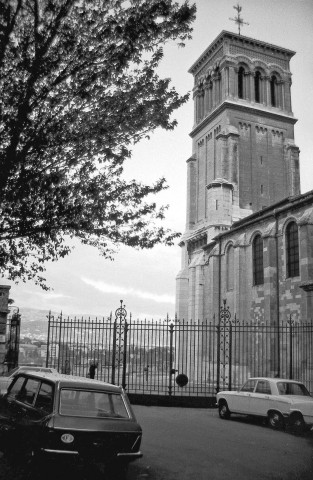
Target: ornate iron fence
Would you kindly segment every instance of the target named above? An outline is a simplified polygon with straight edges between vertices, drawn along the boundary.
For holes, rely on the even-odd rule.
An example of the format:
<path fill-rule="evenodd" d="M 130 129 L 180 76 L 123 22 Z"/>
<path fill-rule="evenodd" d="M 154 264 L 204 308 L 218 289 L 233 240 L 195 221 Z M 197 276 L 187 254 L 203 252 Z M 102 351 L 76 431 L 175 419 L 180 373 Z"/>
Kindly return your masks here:
<path fill-rule="evenodd" d="M 291 319 L 278 325 L 270 325 L 265 322 L 241 322 L 236 317 L 232 319 L 226 304 L 222 306 L 218 319 L 213 318 L 212 321 L 190 322 L 166 319 L 162 321 L 136 321 L 127 318 L 127 313 L 121 301 L 121 306 L 115 311 L 115 318 L 109 317 L 95 320 L 49 316 L 48 341 L 46 365 L 55 367 L 62 372 L 85 376 L 89 376 L 91 365 L 95 370 L 95 378 L 121 385 L 130 393 L 149 395 L 212 397 L 220 390 L 238 388 L 250 376 L 278 376 L 302 380 L 313 394 L 313 323 L 298 323 Z"/>

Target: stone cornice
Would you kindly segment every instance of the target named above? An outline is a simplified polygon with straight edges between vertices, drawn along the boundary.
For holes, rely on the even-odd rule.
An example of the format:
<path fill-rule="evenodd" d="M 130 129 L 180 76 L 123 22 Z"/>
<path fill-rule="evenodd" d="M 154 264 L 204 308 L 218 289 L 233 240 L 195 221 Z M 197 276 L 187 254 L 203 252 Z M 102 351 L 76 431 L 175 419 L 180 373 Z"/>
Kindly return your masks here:
<path fill-rule="evenodd" d="M 233 190 L 234 188 L 233 184 L 226 180 L 221 178 L 218 178 L 216 179 L 207 185 L 206 184 L 206 189 L 208 189 L 208 190 L 212 188 L 225 187 Z"/>
<path fill-rule="evenodd" d="M 275 53 L 273 52 L 282 54 L 289 59 L 296 54 L 294 53 L 296 52 L 275 45 L 231 32 L 223 30 L 209 46 L 202 54 L 192 65 L 188 71 L 194 75 L 196 74 L 198 70 L 202 67 L 204 63 L 208 61 L 211 56 L 222 46 L 228 41 L 233 41 L 239 43 L 249 45 L 254 47 L 252 48 L 261 47 L 265 54 L 266 50 L 267 51 L 272 54 Z M 229 52 L 224 51 L 223 56 Z"/>
<path fill-rule="evenodd" d="M 298 121 L 292 114 L 288 115 L 287 113 L 270 111 L 264 108 L 264 109 L 249 105 L 244 105 L 234 101 L 226 100 L 222 103 L 212 112 L 197 125 L 193 129 L 189 135 L 192 138 L 224 111 L 227 109 L 235 109 L 242 112 L 245 112 L 260 116 L 261 115 L 268 118 L 275 119 L 279 121 L 287 121 L 294 125 Z"/>
<path fill-rule="evenodd" d="M 196 161 L 196 157 L 194 156 L 189 157 L 186 161 L 186 163 L 190 163 L 191 162 Z"/>

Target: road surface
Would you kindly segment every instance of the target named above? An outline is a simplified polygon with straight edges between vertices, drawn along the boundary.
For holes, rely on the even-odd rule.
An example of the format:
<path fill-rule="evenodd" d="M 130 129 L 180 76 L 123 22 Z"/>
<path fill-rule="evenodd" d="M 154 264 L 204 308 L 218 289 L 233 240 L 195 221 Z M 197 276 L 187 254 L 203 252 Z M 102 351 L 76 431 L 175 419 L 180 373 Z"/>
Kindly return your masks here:
<path fill-rule="evenodd" d="M 242 417 L 234 417 L 229 420 L 220 420 L 216 409 L 203 409 L 174 408 L 134 406 L 135 413 L 143 428 L 143 458 L 130 465 L 127 475 L 127 480 L 313 480 L 313 431 L 298 435 L 289 431 L 274 431 L 258 420 L 253 420 Z M 63 478 L 78 480 L 120 480 L 116 474 L 111 474 L 95 466 L 70 466 L 57 462 L 42 465 L 38 472 L 31 466 L 21 466 L 15 463 L 9 465 L 3 456 L 0 460 L 0 480 L 56 480 Z"/>

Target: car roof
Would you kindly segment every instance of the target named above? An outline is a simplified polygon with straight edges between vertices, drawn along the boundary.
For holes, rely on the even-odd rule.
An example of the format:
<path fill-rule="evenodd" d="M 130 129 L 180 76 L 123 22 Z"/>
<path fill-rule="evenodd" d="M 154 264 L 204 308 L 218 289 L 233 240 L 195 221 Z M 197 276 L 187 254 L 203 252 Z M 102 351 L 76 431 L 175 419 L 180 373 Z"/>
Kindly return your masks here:
<path fill-rule="evenodd" d="M 247 380 L 263 380 L 275 382 L 280 382 L 303 383 L 296 380 L 283 378 L 277 377 L 251 377 Z"/>
<path fill-rule="evenodd" d="M 41 379 L 45 378 L 48 379 L 56 384 L 58 384 L 59 388 L 86 388 L 98 390 L 104 390 L 109 391 L 113 393 L 120 393 L 122 389 L 120 386 L 115 385 L 98 380 L 81 377 L 77 376 L 51 372 L 39 372 L 33 371 L 31 372 L 25 372 L 20 374 L 19 376 L 23 376 L 27 375 L 29 377 Z"/>
<path fill-rule="evenodd" d="M 52 367 L 45 367 L 37 365 L 21 365 L 17 367 L 17 368 L 21 370 L 40 371 L 56 371 L 54 372 L 58 371 Z"/>

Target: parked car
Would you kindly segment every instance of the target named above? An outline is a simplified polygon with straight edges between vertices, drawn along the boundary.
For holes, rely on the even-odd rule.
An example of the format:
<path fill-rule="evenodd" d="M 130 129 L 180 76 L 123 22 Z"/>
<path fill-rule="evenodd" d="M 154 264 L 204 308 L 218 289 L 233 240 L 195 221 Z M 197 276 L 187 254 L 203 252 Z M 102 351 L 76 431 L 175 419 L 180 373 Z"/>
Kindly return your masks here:
<path fill-rule="evenodd" d="M 57 373 L 57 370 L 53 368 L 48 367 L 34 366 L 30 366 L 26 365 L 24 366 L 20 366 L 16 367 L 8 372 L 4 373 L 0 378 L 0 395 L 2 395 L 6 393 L 9 386 L 17 374 L 21 372 L 32 371 L 51 373 Z"/>
<path fill-rule="evenodd" d="M 313 398 L 303 384 L 297 381 L 287 379 L 258 377 L 248 379 L 242 387 L 236 391 L 222 391 L 217 394 L 217 405 L 219 410 L 219 414 L 222 419 L 228 419 L 232 413 L 248 415 L 253 415 L 267 418 L 270 426 L 275 429 L 284 427 L 286 423 L 298 429 L 302 429 L 306 426 L 313 427 Z"/>
<path fill-rule="evenodd" d="M 91 379 L 61 374 L 51 374 L 40 372 L 22 372 L 15 377 L 7 392 L 0 401 L 0 450 L 7 452 L 15 452 L 20 456 L 45 457 L 73 458 L 114 465 L 123 465 L 142 456 L 140 449 L 142 434 L 142 430 L 136 419 L 126 394 L 121 387 Z"/>

